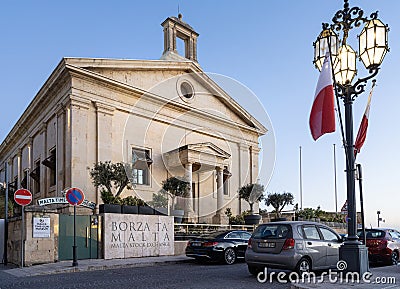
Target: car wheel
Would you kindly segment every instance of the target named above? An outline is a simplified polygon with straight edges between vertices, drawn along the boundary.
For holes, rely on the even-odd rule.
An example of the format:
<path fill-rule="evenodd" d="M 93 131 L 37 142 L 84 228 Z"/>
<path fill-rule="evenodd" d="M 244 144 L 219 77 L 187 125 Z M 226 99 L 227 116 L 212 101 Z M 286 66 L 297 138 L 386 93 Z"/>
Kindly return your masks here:
<path fill-rule="evenodd" d="M 255 276 L 257 276 L 260 271 L 261 273 L 261 269 L 258 267 L 248 265 L 248 269 L 249 273 Z"/>
<path fill-rule="evenodd" d="M 233 264 L 236 260 L 236 253 L 234 249 L 232 248 L 227 248 L 224 253 L 224 262 L 229 265 Z"/>
<path fill-rule="evenodd" d="M 311 261 L 307 258 L 302 258 L 298 263 L 296 267 L 296 271 L 299 275 L 300 276 L 304 273 L 309 273 L 311 270 Z"/>
<path fill-rule="evenodd" d="M 399 256 L 398 252 L 394 251 L 393 251 L 391 255 L 391 265 L 397 265 L 399 260 Z"/>

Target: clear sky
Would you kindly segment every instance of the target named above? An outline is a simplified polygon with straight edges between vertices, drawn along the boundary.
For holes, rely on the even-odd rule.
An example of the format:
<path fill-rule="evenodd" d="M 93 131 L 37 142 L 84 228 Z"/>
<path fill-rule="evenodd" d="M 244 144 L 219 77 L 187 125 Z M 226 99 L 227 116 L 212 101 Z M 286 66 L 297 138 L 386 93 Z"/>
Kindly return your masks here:
<path fill-rule="evenodd" d="M 334 190 L 333 144 L 336 144 L 339 210 L 346 198 L 344 155 L 339 131 L 322 137 L 316 143 L 312 140 L 308 126 L 308 119 L 319 72 L 312 66 L 313 42 L 321 30 L 321 22 L 330 22 L 335 12 L 343 7 L 343 1 L 336 0 L 220 1 L 205 0 L 157 1 L 2 1 L 0 12 L 0 52 L 1 106 L 0 139 L 3 140 L 52 71 L 63 57 L 83 57 L 137 59 L 159 59 L 163 50 L 163 33 L 160 24 L 167 16 L 177 16 L 179 8 L 184 20 L 200 34 L 198 41 L 198 60 L 204 71 L 228 76 L 240 82 L 254 92 L 268 113 L 274 129 L 276 140 L 276 161 L 274 173 L 267 188 L 269 192 L 291 191 L 295 196 L 296 202 L 300 202 L 299 191 L 299 147 L 302 146 L 303 206 L 316 208 L 319 204 L 324 211 L 335 211 Z M 398 70 L 400 51 L 400 17 L 400 0 L 365 1 L 350 0 L 350 6 L 360 6 L 367 15 L 378 10 L 380 19 L 390 26 L 389 43 L 391 51 L 387 54 L 377 78 L 377 86 L 373 95 L 367 139 L 356 162 L 363 164 L 366 223 L 376 227 L 376 210 L 381 210 L 385 225 L 400 228 L 399 208 L 400 162 L 400 137 L 396 130 L 400 104 L 396 85 L 399 80 Z M 366 104 L 368 93 L 364 93 L 354 103 L 354 124 L 356 133 Z M 355 30 L 349 37 L 354 40 L 361 30 Z M 241 103 L 251 112 L 258 108 Z M 361 70 L 359 77 L 365 76 Z M 359 47 L 353 43 L 354 50 Z"/>

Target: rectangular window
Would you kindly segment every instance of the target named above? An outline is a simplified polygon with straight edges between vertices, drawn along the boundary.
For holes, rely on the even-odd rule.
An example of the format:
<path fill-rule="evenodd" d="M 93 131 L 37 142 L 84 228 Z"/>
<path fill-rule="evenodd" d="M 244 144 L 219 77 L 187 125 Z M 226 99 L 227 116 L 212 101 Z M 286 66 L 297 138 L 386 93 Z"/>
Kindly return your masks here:
<path fill-rule="evenodd" d="M 140 149 L 135 148 L 133 149 L 132 150 L 132 167 L 133 165 L 132 176 L 133 182 L 134 184 L 145 185 L 150 185 L 150 167 L 153 161 L 152 160 L 150 156 L 150 150 Z"/>

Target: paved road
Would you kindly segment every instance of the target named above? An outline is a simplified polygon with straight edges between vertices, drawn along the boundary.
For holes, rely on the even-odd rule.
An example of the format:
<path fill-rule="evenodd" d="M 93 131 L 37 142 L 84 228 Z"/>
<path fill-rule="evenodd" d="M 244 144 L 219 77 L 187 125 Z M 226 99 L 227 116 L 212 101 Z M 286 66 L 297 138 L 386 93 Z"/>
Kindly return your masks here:
<path fill-rule="evenodd" d="M 275 284 L 263 284 L 258 282 L 255 277 L 248 274 L 246 263 L 238 263 L 233 265 L 199 264 L 190 262 L 186 263 L 162 265 L 158 265 L 150 267 L 115 269 L 110 270 L 70 273 L 28 277 L 14 277 L 4 272 L 0 271 L 0 288 L 5 289 L 9 288 L 28 289 L 72 288 L 121 289 L 125 288 L 146 289 L 150 288 L 155 289 L 167 289 L 165 288 L 177 289 L 181 288 L 188 289 L 205 289 L 210 288 L 227 289 L 244 288 L 242 289 L 257 288 L 268 288 L 270 289 L 281 288 L 289 289 L 291 285 L 274 283 Z"/>

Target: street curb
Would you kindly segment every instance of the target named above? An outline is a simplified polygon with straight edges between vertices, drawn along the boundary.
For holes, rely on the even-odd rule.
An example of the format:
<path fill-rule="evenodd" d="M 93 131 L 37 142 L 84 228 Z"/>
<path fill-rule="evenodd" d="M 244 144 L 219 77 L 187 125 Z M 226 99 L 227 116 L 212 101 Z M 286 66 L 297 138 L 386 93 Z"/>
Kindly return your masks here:
<path fill-rule="evenodd" d="M 113 269 L 130 268 L 141 267 L 145 267 L 157 265 L 187 263 L 192 261 L 192 259 L 183 259 L 179 260 L 154 260 L 150 261 L 126 263 L 122 264 L 98 265 L 85 265 L 74 267 L 68 267 L 55 269 L 49 268 L 42 271 L 34 266 L 30 267 L 11 269 L 7 270 L 3 270 L 3 272 L 11 275 L 17 277 L 40 276 L 57 274 L 78 272 L 95 271 Z"/>

